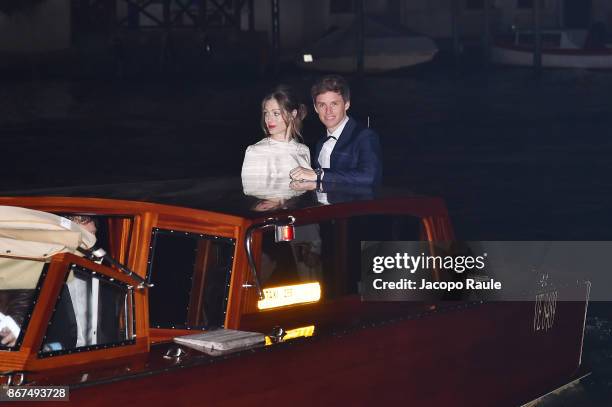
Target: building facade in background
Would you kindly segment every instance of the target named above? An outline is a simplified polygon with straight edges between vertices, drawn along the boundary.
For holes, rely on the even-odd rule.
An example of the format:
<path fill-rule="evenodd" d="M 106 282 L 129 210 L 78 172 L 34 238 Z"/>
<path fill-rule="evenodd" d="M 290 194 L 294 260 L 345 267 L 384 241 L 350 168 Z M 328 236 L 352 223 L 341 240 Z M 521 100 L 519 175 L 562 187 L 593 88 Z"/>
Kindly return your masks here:
<path fill-rule="evenodd" d="M 486 0 L 364 0 L 367 14 L 377 15 L 437 39 L 443 39 L 452 37 L 453 17 L 454 12 L 457 23 L 459 34 L 463 38 L 478 37 L 483 33 L 485 25 L 484 6 Z M 281 48 L 288 50 L 299 48 L 317 39 L 334 26 L 342 27 L 350 24 L 355 16 L 354 0 L 312 0 L 300 1 L 280 2 L 280 16 Z M 612 0 L 542 0 L 542 23 L 544 28 L 588 28 L 592 23 L 603 22 L 612 34 Z M 489 21 L 491 33 L 504 33 L 514 27 L 523 29 L 533 27 L 533 10 L 534 0 L 490 0 Z M 255 8 L 255 26 L 257 30 L 268 31 L 272 23 L 271 0 L 254 0 Z M 243 26 L 246 26 L 246 16 L 243 16 Z"/>
<path fill-rule="evenodd" d="M 12 54 L 31 54 L 44 53 L 65 50 L 71 47 L 70 0 L 49 0 L 37 2 L 31 2 L 31 7 L 26 7 L 27 0 L 21 0 L 25 6 L 9 8 L 10 13 L 0 11 L 0 52 Z"/>
<path fill-rule="evenodd" d="M 117 26 L 132 29 L 139 28 L 144 30 L 159 27 L 165 12 L 174 25 L 192 26 L 200 16 L 206 15 L 209 22 L 221 27 L 233 25 L 242 31 L 252 30 L 267 34 L 270 42 L 272 29 L 272 0 L 192 0 L 172 1 L 112 0 L 102 2 L 98 0 L 40 0 L 29 10 L 8 15 L 0 12 L 0 52 L 41 53 L 69 48 L 82 33 L 96 24 L 104 30 L 111 31 Z M 364 0 L 366 12 L 389 20 L 437 39 L 451 38 L 453 31 L 453 20 L 457 25 L 458 34 L 464 38 L 475 38 L 481 35 L 485 26 L 484 0 Z M 285 52 L 295 50 L 313 42 L 334 27 L 348 26 L 355 17 L 355 0 L 279 0 L 280 48 Z M 612 0 L 542 0 L 542 23 L 545 28 L 587 28 L 595 22 L 602 22 L 612 33 Z M 491 33 L 505 33 L 513 27 L 528 28 L 533 25 L 533 0 L 488 0 L 491 7 L 488 20 Z M 84 10 L 91 14 L 89 21 L 79 14 Z"/>

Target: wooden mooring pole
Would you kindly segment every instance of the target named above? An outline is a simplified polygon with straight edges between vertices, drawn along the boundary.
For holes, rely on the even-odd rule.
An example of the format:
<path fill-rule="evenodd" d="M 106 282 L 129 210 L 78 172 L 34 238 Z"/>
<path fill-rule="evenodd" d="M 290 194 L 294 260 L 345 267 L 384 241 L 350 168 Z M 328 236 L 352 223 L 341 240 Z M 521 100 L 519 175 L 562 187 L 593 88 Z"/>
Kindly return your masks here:
<path fill-rule="evenodd" d="M 457 63 L 461 51 L 461 47 L 459 35 L 459 15 L 460 7 L 459 0 L 450 0 L 451 14 L 451 22 L 452 44 L 452 49 L 454 60 Z"/>
<path fill-rule="evenodd" d="M 490 20 L 491 4 L 491 0 L 483 0 L 483 18 L 484 22 L 483 33 L 483 59 L 485 70 L 488 70 L 490 62 L 490 47 L 491 43 L 490 32 Z"/>
<path fill-rule="evenodd" d="M 538 76 L 541 74 L 542 66 L 542 12 L 541 8 L 542 6 L 541 0 L 534 0 L 533 7 L 534 33 L 534 49 L 533 66 L 535 75 Z"/>
<path fill-rule="evenodd" d="M 356 6 L 357 29 L 356 38 L 356 71 L 358 76 L 361 77 L 364 75 L 365 53 L 365 0 L 355 0 Z"/>
<path fill-rule="evenodd" d="M 273 63 L 273 71 L 276 76 L 279 72 L 280 64 L 280 12 L 279 8 L 280 0 L 271 0 L 272 22 L 272 41 Z"/>

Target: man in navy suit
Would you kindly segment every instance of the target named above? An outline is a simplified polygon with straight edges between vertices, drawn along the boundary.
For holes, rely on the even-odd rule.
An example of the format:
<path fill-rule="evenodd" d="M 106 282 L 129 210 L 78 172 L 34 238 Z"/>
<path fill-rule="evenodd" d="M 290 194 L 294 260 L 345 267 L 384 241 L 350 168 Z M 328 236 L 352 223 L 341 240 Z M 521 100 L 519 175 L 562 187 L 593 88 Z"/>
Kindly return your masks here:
<path fill-rule="evenodd" d="M 381 149 L 378 135 L 374 131 L 359 124 L 347 114 L 350 104 L 350 89 L 345 79 L 337 75 L 330 75 L 323 78 L 313 85 L 311 93 L 315 109 L 321 121 L 327 130 L 326 138 L 319 140 L 316 147 L 313 165 L 314 170 L 301 167 L 294 168 L 290 173 L 291 179 L 298 180 L 337 183 L 377 184 L 381 181 L 382 171 Z"/>

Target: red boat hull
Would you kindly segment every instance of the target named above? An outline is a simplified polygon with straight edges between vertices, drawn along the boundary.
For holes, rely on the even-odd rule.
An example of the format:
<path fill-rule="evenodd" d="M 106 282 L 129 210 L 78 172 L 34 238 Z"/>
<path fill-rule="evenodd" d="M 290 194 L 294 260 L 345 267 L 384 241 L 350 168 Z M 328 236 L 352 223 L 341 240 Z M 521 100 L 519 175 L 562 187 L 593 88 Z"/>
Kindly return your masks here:
<path fill-rule="evenodd" d="M 191 366 L 188 359 L 181 362 L 185 367 L 178 368 L 169 361 L 159 364 L 165 344 L 153 349 L 147 361 L 126 374 L 92 386 L 76 387 L 71 390 L 70 401 L 73 405 L 106 406 L 116 404 L 253 406 L 282 401 L 291 405 L 372 405 L 376 402 L 424 406 L 515 406 L 536 398 L 568 381 L 579 373 L 585 304 L 577 302 L 559 302 L 557 306 L 554 326 L 546 332 L 533 332 L 534 303 L 508 303 L 468 304 L 351 328 L 330 335 L 324 334 L 243 352 Z M 396 303 L 388 306 L 403 307 Z"/>

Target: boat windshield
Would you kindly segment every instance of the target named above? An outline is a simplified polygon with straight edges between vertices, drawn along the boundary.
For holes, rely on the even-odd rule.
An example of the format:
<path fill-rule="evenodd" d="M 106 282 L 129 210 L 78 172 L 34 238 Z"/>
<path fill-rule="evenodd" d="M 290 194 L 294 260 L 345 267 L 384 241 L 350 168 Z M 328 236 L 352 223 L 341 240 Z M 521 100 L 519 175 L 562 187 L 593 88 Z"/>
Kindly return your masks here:
<path fill-rule="evenodd" d="M 18 349 L 24 336 L 36 298 L 37 288 L 41 275 L 46 263 L 43 261 L 0 257 L 0 350 L 13 350 Z"/>
<path fill-rule="evenodd" d="M 332 299 L 358 294 L 361 280 L 361 242 L 370 241 L 419 241 L 422 235 L 422 224 L 420 219 L 409 215 L 399 214 L 392 215 L 382 214 L 371 214 L 295 226 L 294 239 L 289 242 L 275 242 L 273 231 L 267 230 L 263 233 L 261 263 L 258 274 L 265 296 L 273 298 L 290 296 L 295 298 L 300 297 L 299 302 L 287 297 L 285 302 L 279 301 L 267 301 L 257 307 L 274 307 Z M 307 299 L 302 298 L 302 292 L 306 292 Z"/>

